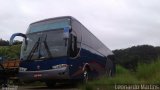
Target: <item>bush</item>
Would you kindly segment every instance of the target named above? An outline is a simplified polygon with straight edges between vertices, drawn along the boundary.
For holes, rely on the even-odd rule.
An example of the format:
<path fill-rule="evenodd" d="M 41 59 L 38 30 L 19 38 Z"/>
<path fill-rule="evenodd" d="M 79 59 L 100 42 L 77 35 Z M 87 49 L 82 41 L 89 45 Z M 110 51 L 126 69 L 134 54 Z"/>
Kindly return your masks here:
<path fill-rule="evenodd" d="M 138 64 L 138 66 L 136 70 L 136 72 L 132 72 L 124 68 L 119 65 L 117 65 L 116 70 L 116 75 L 115 77 L 111 77 L 107 78 L 108 77 L 102 77 L 101 79 L 89 82 L 88 84 L 84 85 L 82 89 L 85 90 L 97 90 L 97 88 L 100 88 L 100 90 L 106 90 L 106 89 L 110 90 L 114 89 L 114 85 L 117 84 L 160 84 L 160 59 L 156 60 L 154 63 L 148 64 Z"/>
<path fill-rule="evenodd" d="M 159 78 L 160 74 L 160 68 L 159 70 L 160 66 L 160 60 L 157 61 L 151 64 L 139 64 L 139 66 L 138 66 L 136 75 L 137 79 L 141 80 L 143 82 L 141 83 L 155 84 L 160 84 L 160 76 Z"/>
<path fill-rule="evenodd" d="M 15 45 L 11 46 L 0 46 L 0 56 L 2 56 L 6 57 L 10 59 L 19 59 L 20 55 L 20 49 L 21 45 Z"/>

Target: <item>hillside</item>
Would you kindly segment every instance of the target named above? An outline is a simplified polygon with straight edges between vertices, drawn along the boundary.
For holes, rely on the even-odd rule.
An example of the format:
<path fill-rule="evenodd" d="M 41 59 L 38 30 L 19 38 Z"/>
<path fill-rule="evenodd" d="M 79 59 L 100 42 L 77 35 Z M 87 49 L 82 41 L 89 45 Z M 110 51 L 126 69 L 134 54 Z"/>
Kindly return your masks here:
<path fill-rule="evenodd" d="M 115 55 L 116 61 L 116 63 L 126 68 L 127 69 L 134 70 L 132 71 L 136 70 L 137 65 L 140 63 L 150 63 L 155 61 L 160 55 L 160 47 L 156 47 L 149 45 L 140 45 L 138 46 L 134 46 L 129 48 L 116 50 L 113 51 Z"/>

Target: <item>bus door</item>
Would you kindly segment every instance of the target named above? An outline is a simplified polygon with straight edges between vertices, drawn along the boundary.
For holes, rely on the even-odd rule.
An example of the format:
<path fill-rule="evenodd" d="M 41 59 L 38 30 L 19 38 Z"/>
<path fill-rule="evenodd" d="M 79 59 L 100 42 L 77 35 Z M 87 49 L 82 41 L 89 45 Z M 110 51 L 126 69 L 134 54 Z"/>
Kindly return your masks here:
<path fill-rule="evenodd" d="M 70 66 L 69 70 L 70 72 L 70 76 L 74 79 L 78 78 L 78 77 L 80 73 L 79 73 L 81 69 L 81 65 L 80 54 L 80 42 L 77 41 L 77 37 L 75 35 L 71 34 L 70 33 L 69 45 L 68 50 L 69 62 Z"/>

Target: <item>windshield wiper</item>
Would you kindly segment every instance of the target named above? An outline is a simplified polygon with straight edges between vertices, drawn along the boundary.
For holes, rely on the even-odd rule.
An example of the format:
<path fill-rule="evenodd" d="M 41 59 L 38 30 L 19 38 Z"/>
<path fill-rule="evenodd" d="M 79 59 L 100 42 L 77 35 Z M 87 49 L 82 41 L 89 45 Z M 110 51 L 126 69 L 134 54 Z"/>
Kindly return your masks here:
<path fill-rule="evenodd" d="M 31 60 L 31 59 L 33 55 L 36 50 L 36 48 L 37 50 L 40 43 L 40 36 L 38 40 L 36 43 L 35 43 L 29 54 L 27 58 L 27 60 Z"/>
<path fill-rule="evenodd" d="M 42 56 L 40 52 L 42 48 L 41 48 L 40 44 L 41 46 L 42 41 L 40 40 L 43 38 L 39 37 L 38 41 L 36 42 L 31 50 L 31 51 L 28 56 L 27 59 L 27 60 L 31 60 L 31 59 L 33 56 L 34 52 L 38 49 L 38 58 L 40 59 Z M 43 42 L 44 44 L 44 46 L 47 52 L 49 58 L 52 58 L 52 55 L 50 51 L 46 41 L 47 37 L 47 34 Z M 44 58 L 45 58 L 45 57 L 44 56 Z"/>
<path fill-rule="evenodd" d="M 43 42 L 46 50 L 50 59 L 51 57 L 52 59 L 52 55 L 50 51 L 46 41 L 47 37 L 47 34 Z"/>

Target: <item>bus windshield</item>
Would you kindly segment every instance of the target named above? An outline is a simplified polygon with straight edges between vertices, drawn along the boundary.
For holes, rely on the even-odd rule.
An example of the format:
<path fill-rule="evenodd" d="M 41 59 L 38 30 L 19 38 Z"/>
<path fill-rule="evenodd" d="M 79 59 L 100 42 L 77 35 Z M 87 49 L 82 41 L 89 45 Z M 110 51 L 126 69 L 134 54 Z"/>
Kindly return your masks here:
<path fill-rule="evenodd" d="M 33 33 L 27 34 L 27 43 L 28 41 L 27 46 L 24 42 L 22 45 L 21 58 L 23 60 L 36 60 L 50 58 L 65 56 L 67 56 L 67 46 L 65 44 L 65 40 L 63 38 L 63 31 L 64 33 L 63 29 L 58 29 L 56 30 L 48 30 L 46 31 Z"/>

